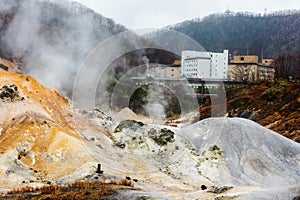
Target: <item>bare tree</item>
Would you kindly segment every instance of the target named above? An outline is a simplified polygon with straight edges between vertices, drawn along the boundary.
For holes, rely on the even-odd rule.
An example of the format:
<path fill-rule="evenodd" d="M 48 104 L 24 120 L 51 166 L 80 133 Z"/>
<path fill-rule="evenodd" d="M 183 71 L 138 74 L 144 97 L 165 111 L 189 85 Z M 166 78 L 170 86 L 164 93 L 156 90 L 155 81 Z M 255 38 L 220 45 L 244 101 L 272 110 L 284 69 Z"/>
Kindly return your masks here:
<path fill-rule="evenodd" d="M 236 65 L 232 71 L 231 74 L 232 72 L 232 77 L 234 77 L 234 79 L 238 80 L 247 81 L 251 81 L 255 80 L 255 73 L 254 75 L 252 68 L 251 70 L 251 66 L 247 65 Z"/>
<path fill-rule="evenodd" d="M 295 57 L 295 64 L 296 62 L 295 69 L 296 67 L 295 72 L 295 79 L 300 80 L 300 54 L 296 56 Z"/>
<path fill-rule="evenodd" d="M 285 79 L 289 80 L 292 79 L 299 79 L 300 77 L 300 55 L 280 55 L 279 57 L 274 60 L 275 78 L 278 79 L 282 78 Z"/>

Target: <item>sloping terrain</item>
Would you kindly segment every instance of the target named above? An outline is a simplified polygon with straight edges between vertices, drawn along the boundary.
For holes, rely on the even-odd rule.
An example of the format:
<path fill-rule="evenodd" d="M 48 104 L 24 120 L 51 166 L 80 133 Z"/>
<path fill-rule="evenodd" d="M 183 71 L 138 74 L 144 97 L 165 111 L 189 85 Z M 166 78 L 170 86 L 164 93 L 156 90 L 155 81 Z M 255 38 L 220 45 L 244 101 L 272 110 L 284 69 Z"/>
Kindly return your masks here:
<path fill-rule="evenodd" d="M 1 132 L 0 139 L 0 193 L 11 189 L 29 186 L 37 187 L 45 185 L 66 185 L 78 180 L 87 181 L 99 181 L 103 184 L 117 183 L 123 180 L 125 185 L 130 185 L 134 182 L 135 191 L 130 187 L 119 190 L 106 199 L 128 199 L 141 198 L 164 199 L 192 199 L 245 198 L 249 195 L 279 195 L 278 190 L 296 198 L 300 174 L 299 170 L 300 154 L 299 144 L 289 140 L 255 123 L 245 119 L 215 118 L 208 119 L 182 128 L 177 128 L 154 124 L 146 124 L 130 119 L 118 122 L 114 121 L 99 110 L 89 111 L 78 110 L 74 112 L 69 102 L 55 90 L 51 90 L 41 85 L 32 77 L 4 72 L 0 72 L 0 110 L 1 114 L 0 123 Z M 102 172 L 97 173 L 97 164 L 101 164 Z M 83 191 L 79 188 L 73 189 L 77 192 Z M 60 195 L 62 189 L 55 189 Z M 130 109 L 123 113 L 131 114 Z M 123 188 L 117 186 L 112 188 Z"/>
<path fill-rule="evenodd" d="M 173 196 L 190 191 L 198 191 L 201 185 L 194 185 L 195 181 L 186 184 L 160 170 L 161 163 L 168 154 L 163 153 L 164 146 L 168 143 L 159 144 L 151 143 L 156 152 L 142 151 L 139 147 L 142 143 L 134 143 L 128 151 L 117 146 L 115 142 L 119 136 L 112 135 L 115 125 L 109 118 L 100 118 L 96 115 L 85 116 L 74 113 L 71 106 L 65 98 L 60 95 L 57 91 L 48 89 L 40 84 L 32 77 L 0 71 L 0 110 L 1 114 L 0 121 L 0 191 L 28 186 L 40 186 L 49 184 L 58 185 L 71 183 L 79 179 L 88 180 L 101 180 L 107 183 L 118 181 L 127 176 L 137 180 L 136 187 L 141 188 L 149 194 L 154 191 L 162 195 Z M 100 175 L 96 173 L 97 163 L 101 163 L 105 175 Z M 201 184 L 212 185 L 210 181 L 198 175 Z M 149 160 L 147 154 L 153 154 L 153 158 Z M 130 132 L 129 142 L 134 134 Z M 182 148 L 186 147 L 185 143 L 181 143 Z M 143 134 L 140 129 L 136 134 Z M 171 143 L 172 150 L 176 147 Z M 203 196 L 213 196 L 209 193 Z M 158 160 L 154 162 L 156 155 Z M 136 150 L 133 149 L 137 145 Z"/>
<path fill-rule="evenodd" d="M 232 185 L 239 185 L 260 186 L 265 188 L 265 195 L 261 196 L 257 195 L 258 198 L 263 198 L 262 196 L 269 196 L 263 199 L 270 199 L 274 198 L 283 199 L 288 193 L 290 197 L 286 199 L 291 199 L 295 196 L 299 195 L 300 171 L 300 144 L 292 141 L 255 123 L 246 119 L 236 118 L 210 118 L 189 126 L 183 129 L 180 135 L 187 139 L 192 145 L 195 150 L 200 156 L 198 168 L 202 175 L 219 184 Z"/>
<path fill-rule="evenodd" d="M 210 159 L 201 160 L 200 166 L 204 165 L 208 165 L 212 163 L 220 165 L 216 169 L 216 173 L 212 174 L 208 173 L 202 173 L 220 184 L 228 184 L 255 185 L 269 187 L 277 187 L 291 185 L 298 185 L 300 178 L 300 171 L 299 167 L 300 155 L 300 144 L 294 142 L 246 119 L 238 118 L 210 118 L 199 122 L 183 129 L 183 135 L 193 146 L 196 152 Z M 210 160 L 213 156 L 221 158 L 222 162 L 218 163 Z M 208 154 L 215 151 L 216 155 Z"/>
<path fill-rule="evenodd" d="M 228 111 L 231 115 L 248 118 L 278 133 L 295 141 L 300 142 L 300 91 L 299 84 L 293 83 L 287 83 L 283 81 L 276 82 L 260 83 L 248 86 L 240 90 L 236 89 L 228 91 L 227 95 L 228 99 Z"/>
<path fill-rule="evenodd" d="M 244 87 L 233 88 L 226 91 L 227 97 L 227 112 L 230 117 L 240 117 L 250 119 L 282 135 L 295 141 L 300 142 L 300 89 L 299 84 L 283 81 L 274 81 L 266 82 L 263 81 L 257 82 Z M 211 106 L 200 106 L 200 119 L 204 119 L 210 116 L 210 112 Z"/>
<path fill-rule="evenodd" d="M 0 123 L 1 130 L 0 139 L 1 174 L 0 179 L 1 187 L 12 188 L 20 186 L 25 182 L 40 183 L 55 182 L 62 174 L 66 175 L 73 172 L 80 166 L 90 160 L 90 156 L 84 151 L 84 144 L 76 133 L 74 127 L 73 120 L 73 112 L 71 107 L 67 100 L 56 91 L 47 88 L 38 83 L 35 79 L 31 77 L 4 72 L 0 72 L 1 97 L 0 102 L 0 108 L 1 112 Z M 75 157 L 74 152 L 79 152 Z"/>

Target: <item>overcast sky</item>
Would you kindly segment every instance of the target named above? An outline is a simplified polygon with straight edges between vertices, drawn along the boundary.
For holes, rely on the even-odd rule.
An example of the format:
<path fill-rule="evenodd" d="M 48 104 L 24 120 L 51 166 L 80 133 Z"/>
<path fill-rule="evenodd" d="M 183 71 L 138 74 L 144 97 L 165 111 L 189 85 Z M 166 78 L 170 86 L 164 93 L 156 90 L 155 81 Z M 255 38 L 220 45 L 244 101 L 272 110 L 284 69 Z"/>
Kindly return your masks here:
<path fill-rule="evenodd" d="M 112 18 L 116 22 L 122 24 L 131 29 L 152 28 L 160 28 L 186 20 L 198 17 L 203 17 L 213 13 L 225 12 L 227 8 L 232 11 L 236 12 L 241 11 L 246 11 L 258 13 L 263 13 L 267 10 L 267 13 L 278 10 L 295 9 L 300 9 L 300 0 L 221 0 L 73 0 L 81 3 L 106 17 Z"/>

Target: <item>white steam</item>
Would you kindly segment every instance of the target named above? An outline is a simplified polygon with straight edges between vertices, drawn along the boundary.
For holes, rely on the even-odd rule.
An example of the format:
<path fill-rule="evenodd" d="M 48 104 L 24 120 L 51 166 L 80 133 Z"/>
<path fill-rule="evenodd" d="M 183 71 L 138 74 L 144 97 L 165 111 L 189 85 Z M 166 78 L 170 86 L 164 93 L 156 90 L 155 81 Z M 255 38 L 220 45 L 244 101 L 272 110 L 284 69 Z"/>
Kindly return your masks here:
<path fill-rule="evenodd" d="M 148 90 L 147 100 L 148 100 L 146 105 L 144 107 L 146 111 L 147 114 L 151 117 L 153 117 L 156 123 L 164 123 L 165 117 L 166 119 L 165 108 L 168 104 L 168 103 L 164 96 L 164 92 L 162 87 L 155 85 L 149 85 Z"/>
<path fill-rule="evenodd" d="M 149 62 L 149 58 L 148 60 L 147 56 L 143 56 L 142 59 L 144 63 L 145 65 L 146 63 L 146 74 L 150 73 Z"/>
<path fill-rule="evenodd" d="M 67 1 L 53 1 L 15 0 L 4 0 L 0 2 L 0 12 L 11 12 L 15 13 L 13 20 L 5 31 L 4 35 L 0 36 L 2 41 L 15 57 L 21 57 L 22 61 L 25 65 L 23 72 L 36 78 L 41 82 L 49 87 L 70 92 L 73 85 L 73 79 L 81 63 L 90 50 L 100 42 L 114 34 L 125 30 L 124 26 L 116 25 L 112 20 L 107 19 L 76 3 Z"/>

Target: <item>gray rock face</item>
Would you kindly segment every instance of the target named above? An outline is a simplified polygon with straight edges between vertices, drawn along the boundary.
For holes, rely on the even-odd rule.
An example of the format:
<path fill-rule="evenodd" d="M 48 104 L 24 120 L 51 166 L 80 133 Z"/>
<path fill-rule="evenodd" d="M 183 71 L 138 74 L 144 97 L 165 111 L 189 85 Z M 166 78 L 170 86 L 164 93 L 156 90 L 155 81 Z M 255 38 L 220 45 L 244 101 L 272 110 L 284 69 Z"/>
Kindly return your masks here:
<path fill-rule="evenodd" d="M 203 159 L 199 159 L 199 170 L 201 174 L 219 185 L 248 185 L 268 187 L 294 187 L 300 183 L 300 144 L 294 142 L 247 119 L 235 118 L 211 118 L 199 122 L 182 129 L 179 134 L 190 142 L 195 151 L 199 154 L 203 156 Z"/>

